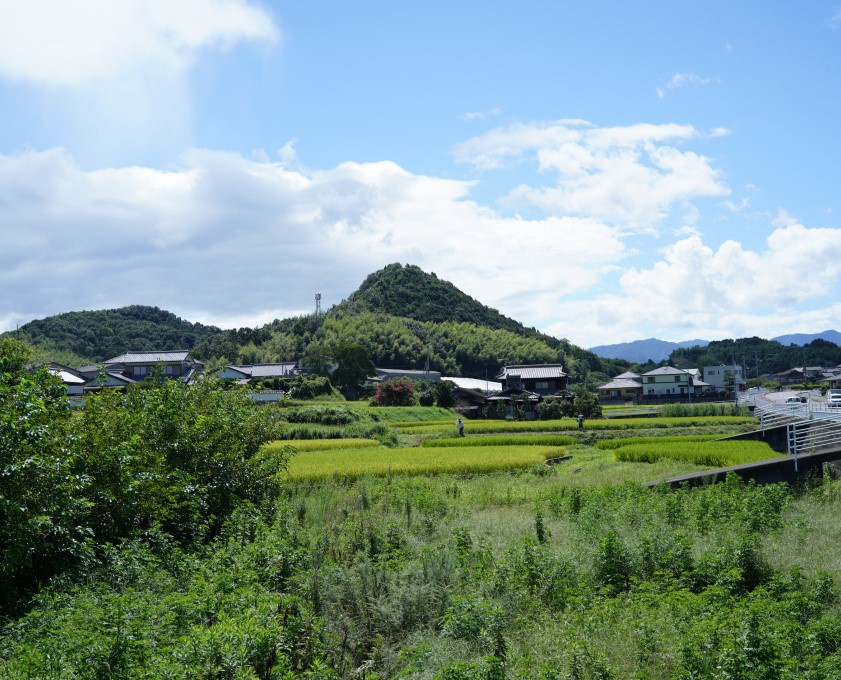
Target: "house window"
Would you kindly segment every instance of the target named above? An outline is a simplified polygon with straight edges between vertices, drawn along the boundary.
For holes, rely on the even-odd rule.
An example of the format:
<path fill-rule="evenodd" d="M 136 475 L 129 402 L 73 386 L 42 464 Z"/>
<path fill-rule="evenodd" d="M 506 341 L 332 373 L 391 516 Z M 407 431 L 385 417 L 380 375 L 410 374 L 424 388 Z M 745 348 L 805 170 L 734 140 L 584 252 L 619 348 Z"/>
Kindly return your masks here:
<path fill-rule="evenodd" d="M 674 379 L 675 382 L 680 382 L 681 378 L 681 376 L 675 376 Z"/>
<path fill-rule="evenodd" d="M 646 378 L 647 383 L 653 383 L 655 382 L 655 378 L 652 376 Z"/>
<path fill-rule="evenodd" d="M 550 385 L 548 381 L 537 381 L 535 384 L 535 389 L 549 389 Z"/>
<path fill-rule="evenodd" d="M 165 368 L 165 374 L 170 376 L 175 375 L 176 375 L 176 366 L 172 365 L 166 365 Z"/>
<path fill-rule="evenodd" d="M 133 369 L 133 375 L 136 376 L 145 376 L 147 373 L 147 366 L 135 366 Z"/>

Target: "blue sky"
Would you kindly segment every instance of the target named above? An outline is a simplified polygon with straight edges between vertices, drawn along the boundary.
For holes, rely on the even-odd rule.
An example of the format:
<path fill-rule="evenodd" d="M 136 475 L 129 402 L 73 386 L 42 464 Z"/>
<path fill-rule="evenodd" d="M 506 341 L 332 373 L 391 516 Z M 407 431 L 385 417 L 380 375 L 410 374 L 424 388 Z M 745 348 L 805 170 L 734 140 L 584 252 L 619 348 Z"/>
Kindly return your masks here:
<path fill-rule="evenodd" d="M 824 3 L 424 2 L 249 2 L 233 0 L 57 1 L 0 4 L 0 330 L 63 311 L 151 303 L 194 321 L 226 326 L 256 325 L 313 309 L 316 291 L 327 307 L 352 293 L 367 274 L 391 262 L 415 263 L 514 318 L 583 346 L 655 337 L 670 340 L 773 335 L 841 328 L 841 204 L 841 4 Z"/>

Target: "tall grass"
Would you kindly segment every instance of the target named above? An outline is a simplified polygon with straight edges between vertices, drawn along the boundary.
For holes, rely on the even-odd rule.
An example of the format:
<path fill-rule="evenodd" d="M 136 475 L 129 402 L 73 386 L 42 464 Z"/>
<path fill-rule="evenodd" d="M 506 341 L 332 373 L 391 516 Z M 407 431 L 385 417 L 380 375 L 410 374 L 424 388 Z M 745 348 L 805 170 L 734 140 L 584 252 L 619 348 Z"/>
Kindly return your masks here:
<path fill-rule="evenodd" d="M 671 442 L 652 442 L 629 444 L 615 449 L 614 456 L 617 461 L 652 463 L 665 458 L 704 466 L 723 467 L 761 461 L 781 456 L 764 442 L 749 441 L 683 442 Z"/>
<path fill-rule="evenodd" d="M 423 421 L 438 421 L 455 422 L 458 416 L 455 412 L 450 409 L 435 407 L 412 406 L 408 407 L 369 407 L 363 411 L 373 419 L 389 423 Z"/>
<path fill-rule="evenodd" d="M 677 417 L 659 417 L 616 419 L 597 419 L 585 421 L 585 430 L 594 431 L 691 427 L 717 425 L 742 425 L 756 422 L 754 418 L 741 416 L 700 416 L 683 418 Z M 533 421 L 476 420 L 466 423 L 465 435 L 473 433 L 482 434 L 491 433 L 573 431 L 578 429 L 577 422 L 573 419 L 563 419 L 559 420 Z M 425 434 L 445 432 L 454 427 L 448 420 L 447 423 L 435 424 L 421 424 L 411 426 L 411 433 L 416 434 Z"/>
<path fill-rule="evenodd" d="M 345 438 L 343 439 L 298 439 L 293 442 L 280 440 L 265 444 L 262 448 L 267 451 L 279 451 L 286 447 L 291 447 L 302 452 L 345 449 L 364 448 L 378 447 L 381 443 L 378 440 L 366 438 Z"/>
<path fill-rule="evenodd" d="M 652 443 L 656 444 L 678 442 L 697 442 L 712 441 L 717 439 L 721 439 L 722 435 L 714 434 L 708 434 L 704 435 L 699 435 L 651 437 L 631 437 L 601 440 L 595 443 L 596 448 L 604 450 L 613 450 L 635 444 L 645 444 Z"/>
<path fill-rule="evenodd" d="M 437 426 L 443 426 L 455 428 L 456 418 L 448 418 L 446 419 L 436 419 L 412 421 L 397 421 L 389 423 L 391 426 L 401 430 L 414 430 L 418 428 Z"/>
<path fill-rule="evenodd" d="M 455 447 L 500 446 L 518 445 L 541 446 L 563 446 L 577 443 L 576 438 L 560 435 L 533 435 L 527 436 L 517 435 L 502 436 L 462 437 L 424 440 L 420 442 L 421 447 L 428 448 L 444 447 L 448 448 Z"/>
<path fill-rule="evenodd" d="M 360 438 L 375 439 L 380 442 L 389 445 L 394 445 L 398 442 L 394 431 L 384 423 L 370 423 L 358 422 L 345 426 L 336 426 L 313 424 L 303 424 L 290 425 L 282 428 L 278 435 L 281 440 L 337 439 L 347 439 Z"/>
<path fill-rule="evenodd" d="M 659 407 L 660 416 L 669 417 L 714 416 L 748 416 L 748 411 L 747 406 L 742 406 L 738 405 L 733 402 L 706 402 L 702 403 L 680 403 L 664 404 Z"/>
<path fill-rule="evenodd" d="M 553 446 L 490 446 L 486 447 L 419 448 L 387 449 L 355 449 L 347 451 L 324 451 L 302 454 L 291 457 L 286 475 L 293 481 L 317 481 L 336 477 L 353 479 L 367 475 L 384 476 L 393 474 L 422 475 L 445 473 L 475 473 L 528 468 L 565 453 L 564 448 Z"/>

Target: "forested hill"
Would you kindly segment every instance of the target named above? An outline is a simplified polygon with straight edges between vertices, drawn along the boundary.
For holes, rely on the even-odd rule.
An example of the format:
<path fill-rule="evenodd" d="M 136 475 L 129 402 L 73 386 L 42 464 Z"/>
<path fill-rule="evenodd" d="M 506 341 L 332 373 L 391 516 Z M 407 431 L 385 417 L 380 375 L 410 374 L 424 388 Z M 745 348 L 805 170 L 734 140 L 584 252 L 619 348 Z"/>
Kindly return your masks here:
<path fill-rule="evenodd" d="M 670 356 L 669 362 L 675 367 L 697 367 L 737 363 L 745 367 L 748 376 L 778 373 L 793 367 L 804 366 L 814 366 L 833 367 L 841 364 L 841 347 L 827 340 L 817 339 L 801 347 L 794 345 L 783 345 L 778 342 L 757 337 L 730 339 L 710 342 L 707 346 L 675 349 Z"/>
<path fill-rule="evenodd" d="M 28 342 L 38 350 L 39 356 L 70 365 L 80 365 L 86 363 L 97 363 L 131 350 L 176 349 L 191 349 L 200 338 L 222 332 L 219 328 L 186 321 L 167 311 L 151 306 L 134 305 L 116 309 L 68 312 L 30 322 L 20 327 L 17 332 L 19 338 Z"/>
<path fill-rule="evenodd" d="M 359 288 L 341 303 L 331 308 L 328 314 L 336 316 L 355 315 L 364 312 L 369 312 L 407 318 L 423 322 L 465 322 L 493 329 L 506 330 L 519 334 L 546 338 L 536 330 L 527 328 L 522 324 L 479 302 L 463 292 L 450 282 L 440 279 L 433 273 L 426 273 L 416 265 L 395 263 L 367 276 Z"/>
<path fill-rule="evenodd" d="M 74 367 L 97 362 L 130 350 L 159 349 L 191 349 L 195 357 L 215 366 L 236 362 L 252 363 L 299 360 L 308 357 L 330 355 L 342 344 L 355 343 L 367 348 L 377 366 L 420 370 L 428 359 L 431 368 L 448 374 L 476 377 L 494 376 L 504 364 L 533 363 L 563 363 L 574 383 L 585 382 L 591 387 L 628 368 L 628 362 L 602 359 L 566 340 L 549 336 L 527 327 L 474 300 L 453 285 L 412 265 L 393 264 L 367 277 L 358 290 L 319 320 L 313 315 L 275 321 L 262 327 L 225 330 L 188 322 L 156 307 L 134 306 L 111 310 L 65 313 L 21 326 L 18 337 L 35 346 L 39 363 L 54 360 Z"/>

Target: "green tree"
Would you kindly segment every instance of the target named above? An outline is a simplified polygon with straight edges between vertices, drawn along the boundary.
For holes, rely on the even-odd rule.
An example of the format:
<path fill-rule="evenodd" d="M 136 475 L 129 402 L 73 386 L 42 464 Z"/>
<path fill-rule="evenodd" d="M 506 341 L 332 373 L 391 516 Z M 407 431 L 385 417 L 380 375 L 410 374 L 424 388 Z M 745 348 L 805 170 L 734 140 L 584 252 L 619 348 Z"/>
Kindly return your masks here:
<path fill-rule="evenodd" d="M 723 378 L 723 382 L 724 392 L 725 398 L 732 398 L 734 394 L 734 390 L 735 384 L 733 372 L 729 370 L 725 370 Z"/>
<path fill-rule="evenodd" d="M 311 342 L 307 348 L 301 360 L 301 366 L 308 374 L 329 377 L 331 371 L 334 366 L 331 355 L 326 345 L 322 342 Z"/>
<path fill-rule="evenodd" d="M 7 604 L 19 593 L 32 587 L 88 553 L 89 535 L 85 522 L 86 504 L 81 497 L 81 479 L 74 473 L 68 435 L 70 416 L 63 384 L 45 369 L 32 372 L 25 368 L 31 352 L 27 347 L 11 338 L 0 339 L 0 605 Z"/>
<path fill-rule="evenodd" d="M 582 414 L 586 418 L 601 417 L 601 406 L 598 401 L 598 397 L 593 393 L 588 391 L 582 386 L 578 386 L 575 390 L 575 395 L 573 401 L 573 408 L 574 414 Z"/>
<path fill-rule="evenodd" d="M 435 398 L 438 406 L 444 408 L 452 408 L 455 404 L 455 392 L 453 383 L 447 380 L 443 380 L 435 384 Z"/>
<path fill-rule="evenodd" d="M 370 352 L 363 346 L 357 343 L 345 343 L 338 346 L 333 353 L 333 359 L 338 365 L 331 375 L 331 382 L 335 385 L 354 389 L 370 376 L 374 375 L 375 367 L 372 361 Z"/>
<path fill-rule="evenodd" d="M 112 541 L 157 527 L 186 543 L 214 534 L 227 515 L 243 500 L 258 504 L 271 497 L 286 459 L 266 457 L 259 451 L 263 443 L 276 437 L 279 425 L 270 409 L 255 407 L 243 390 L 223 391 L 217 381 L 208 379 L 190 387 L 175 381 L 152 382 L 147 389 L 131 389 L 125 394 L 106 392 L 90 397 L 80 418 L 75 418 L 78 471 L 88 479 L 87 497 L 92 505 L 91 520 L 98 542 Z"/>

